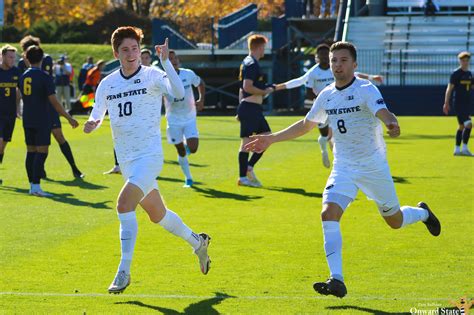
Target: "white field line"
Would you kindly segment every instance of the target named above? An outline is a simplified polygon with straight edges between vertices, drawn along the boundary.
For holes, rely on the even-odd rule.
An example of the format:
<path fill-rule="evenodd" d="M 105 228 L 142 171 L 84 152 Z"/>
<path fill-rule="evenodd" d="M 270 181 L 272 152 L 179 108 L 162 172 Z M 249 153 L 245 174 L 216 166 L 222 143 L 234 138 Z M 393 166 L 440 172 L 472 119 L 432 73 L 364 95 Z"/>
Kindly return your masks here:
<path fill-rule="evenodd" d="M 248 300 L 311 300 L 318 299 L 323 300 L 328 299 L 335 299 L 334 297 L 324 296 L 268 296 L 264 295 L 258 296 L 238 296 L 234 297 L 220 296 L 179 295 L 153 294 L 121 294 L 117 295 L 104 293 L 65 293 L 43 292 L 0 292 L 0 296 L 21 296 L 44 297 L 113 297 L 136 298 L 146 298 L 169 299 L 213 299 L 215 298 L 223 300 L 229 298 L 229 299 L 234 298 Z M 344 300 L 382 300 L 387 301 L 391 300 L 396 301 L 449 301 L 449 298 L 445 297 L 392 297 L 370 296 L 354 296 L 351 295 L 344 297 Z"/>

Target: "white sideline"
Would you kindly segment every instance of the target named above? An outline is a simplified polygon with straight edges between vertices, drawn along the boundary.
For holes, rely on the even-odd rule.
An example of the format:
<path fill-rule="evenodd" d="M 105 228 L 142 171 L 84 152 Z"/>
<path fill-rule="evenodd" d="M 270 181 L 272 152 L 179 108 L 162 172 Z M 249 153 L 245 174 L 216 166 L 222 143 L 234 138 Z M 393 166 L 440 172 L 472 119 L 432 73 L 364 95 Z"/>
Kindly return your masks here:
<path fill-rule="evenodd" d="M 178 299 L 211 299 L 215 298 L 222 299 L 232 298 L 234 297 L 217 296 L 180 295 L 140 294 L 119 294 L 119 295 L 104 293 L 65 293 L 43 292 L 0 292 L 0 296 L 10 295 L 13 296 L 26 296 L 43 297 L 47 296 L 54 297 L 115 297 L 138 298 Z M 419 297 L 390 297 L 368 296 L 355 296 L 349 295 L 343 299 L 346 300 L 381 300 L 412 301 L 449 301 L 450 298 L 436 297 L 437 298 Z M 324 299 L 334 299 L 334 297 L 326 296 L 267 296 L 261 295 L 263 296 L 236 296 L 237 299 L 254 300 L 301 300 Z"/>

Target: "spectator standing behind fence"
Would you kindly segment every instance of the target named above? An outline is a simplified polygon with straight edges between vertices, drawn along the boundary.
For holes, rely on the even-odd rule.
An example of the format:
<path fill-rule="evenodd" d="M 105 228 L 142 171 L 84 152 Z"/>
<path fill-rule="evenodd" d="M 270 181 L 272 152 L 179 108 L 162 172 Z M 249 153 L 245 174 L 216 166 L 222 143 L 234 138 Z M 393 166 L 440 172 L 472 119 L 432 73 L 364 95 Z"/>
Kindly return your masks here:
<path fill-rule="evenodd" d="M 93 61 L 93 57 L 91 56 L 89 56 L 86 61 L 87 62 L 82 65 L 78 78 L 78 85 L 79 91 L 82 91 L 87 75 L 88 70 L 89 70 L 95 66 Z"/>
<path fill-rule="evenodd" d="M 105 61 L 101 60 L 97 61 L 97 65 L 90 69 L 87 73 L 86 79 L 82 91 L 84 95 L 91 93 L 95 93 L 95 91 L 101 79 L 101 73 L 103 69 L 105 66 Z"/>
<path fill-rule="evenodd" d="M 430 17 L 434 17 L 435 16 L 437 11 L 439 11 L 439 7 L 438 6 L 435 2 L 434 0 L 426 0 L 423 6 L 424 10 L 424 13 L 425 17 L 432 16 Z"/>
<path fill-rule="evenodd" d="M 55 79 L 56 90 L 59 100 L 63 105 L 67 111 L 71 109 L 70 100 L 70 74 L 72 73 L 72 69 L 70 65 L 68 66 L 65 61 L 65 56 L 61 56 L 53 67 L 53 71 Z"/>

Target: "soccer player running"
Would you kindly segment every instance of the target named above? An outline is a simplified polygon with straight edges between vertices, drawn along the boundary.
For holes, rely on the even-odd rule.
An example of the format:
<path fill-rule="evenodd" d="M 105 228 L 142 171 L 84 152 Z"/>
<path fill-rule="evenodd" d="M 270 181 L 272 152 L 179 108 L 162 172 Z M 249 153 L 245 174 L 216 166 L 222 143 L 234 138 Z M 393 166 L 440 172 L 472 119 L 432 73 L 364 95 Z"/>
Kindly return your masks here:
<path fill-rule="evenodd" d="M 114 144 L 125 183 L 118 197 L 117 206 L 118 217 L 120 221 L 121 258 L 115 278 L 107 290 L 111 293 L 122 293 L 131 281 L 130 270 L 138 228 L 135 210 L 138 204 L 146 211 L 151 221 L 160 225 L 168 231 L 188 242 L 198 257 L 201 273 L 207 274 L 210 267 L 210 260 L 207 253 L 210 237 L 204 233 L 196 234 L 185 224 L 177 214 L 166 207 L 161 196 L 155 179 L 162 169 L 163 161 L 160 126 L 162 98 L 165 92 L 181 99 L 185 95 L 183 86 L 168 58 L 168 40 L 162 45 L 155 46 L 156 53 L 160 57 L 164 72 L 154 67 L 140 66 L 140 44 L 143 37 L 142 29 L 128 26 L 118 28 L 112 33 L 111 40 L 114 57 L 120 60 L 121 67 L 101 81 L 97 89 L 94 108 L 84 127 L 84 132 L 88 134 L 100 126 L 107 110 L 109 114 Z"/>
<path fill-rule="evenodd" d="M 258 134 L 267 134 L 271 132 L 269 125 L 264 116 L 262 105 L 264 97 L 273 92 L 275 88 L 266 84 L 264 77 L 258 62 L 264 55 L 265 47 L 268 40 L 265 36 L 256 34 L 249 37 L 248 42 L 249 54 L 243 61 L 240 67 L 239 79 L 241 82 L 239 93 L 239 97 L 240 103 L 237 109 L 237 115 L 240 122 L 240 131 L 241 143 L 238 156 L 239 166 L 239 176 L 238 185 L 256 187 L 261 187 L 262 185 L 254 173 L 254 168 L 256 164 L 262 156 L 263 152 L 254 152 L 249 161 L 249 152 L 243 148 L 250 140 L 250 136 Z"/>
<path fill-rule="evenodd" d="M 457 116 L 458 124 L 458 129 L 456 135 L 456 141 L 454 153 L 455 156 L 463 155 L 464 156 L 472 156 L 472 154 L 468 148 L 468 143 L 472 128 L 472 122 L 470 114 L 471 98 L 472 89 L 474 88 L 474 78 L 469 70 L 469 65 L 471 54 L 468 52 L 461 52 L 458 56 L 460 67 L 451 74 L 450 81 L 447 87 L 445 95 L 445 101 L 443 107 L 443 111 L 445 115 L 448 115 L 451 105 L 451 97 L 454 90 L 454 108 Z M 461 151 L 461 141 L 464 144 Z"/>
<path fill-rule="evenodd" d="M 2 58 L 2 62 L 0 65 L 0 164 L 2 164 L 6 146 L 11 141 L 17 117 L 21 117 L 20 100 L 20 94 L 17 87 L 20 75 L 20 71 L 15 65 L 15 61 L 17 49 L 10 45 L 6 45 L 1 48 Z M 0 178 L 0 184 L 2 182 Z"/>
<path fill-rule="evenodd" d="M 184 68 L 180 68 L 180 61 L 175 51 L 169 50 L 169 59 L 182 82 L 185 90 L 185 94 L 184 98 L 177 98 L 172 95 L 166 94 L 164 99 L 166 108 L 167 128 L 167 139 L 169 143 L 175 145 L 178 155 L 178 162 L 185 176 L 185 182 L 183 187 L 188 188 L 193 185 L 193 180 L 191 175 L 189 162 L 187 156 L 189 154 L 196 153 L 198 148 L 199 143 L 196 116 L 196 110 L 201 111 L 204 107 L 205 83 L 194 71 Z M 195 100 L 192 86 L 197 87 L 199 95 L 197 100 Z"/>
<path fill-rule="evenodd" d="M 142 49 L 141 52 L 141 65 L 146 66 L 151 66 L 152 62 L 152 52 L 148 49 Z M 121 174 L 120 166 L 117 157 L 116 153 L 114 148 L 114 164 L 113 168 L 103 173 L 104 175 L 115 174 Z"/>
<path fill-rule="evenodd" d="M 51 124 L 51 128 L 50 129 L 59 146 L 62 153 L 68 162 L 75 178 L 83 178 L 84 176 L 77 166 L 70 146 L 63 133 L 61 123 L 58 112 L 50 105 L 48 108 L 49 112 L 49 120 Z M 27 35 L 20 42 L 21 48 L 22 46 L 23 55 L 29 47 L 34 45 L 40 47 L 41 42 L 39 38 Z M 50 55 L 44 54 L 44 59 L 41 64 L 41 70 L 53 77 L 53 61 Z M 21 73 L 25 72 L 29 66 L 27 58 L 21 58 L 18 64 Z M 43 169 L 41 177 L 46 179 L 46 173 Z"/>
<path fill-rule="evenodd" d="M 337 42 L 330 47 L 330 63 L 336 82 L 321 91 L 307 116 L 284 130 L 268 135 L 255 136 L 244 148 L 256 152 L 266 150 L 271 144 L 296 138 L 306 134 L 320 123 L 328 119 L 330 127 L 334 130 L 334 165 L 323 193 L 322 210 L 321 214 L 326 257 L 330 272 L 330 278 L 325 282 L 314 283 L 313 287 L 320 294 L 344 297 L 347 293 L 342 270 L 342 239 L 339 222 L 346 208 L 355 198 L 359 189 L 377 204 L 380 213 L 390 227 L 396 229 L 421 221 L 432 235 L 437 236 L 441 233 L 441 225 L 426 203 L 420 201 L 416 207 L 410 206 L 400 207 L 386 157 L 386 149 L 380 120 L 384 124 L 390 137 L 399 137 L 400 129 L 397 119 L 387 108 L 379 91 L 371 82 L 354 77 L 354 71 L 357 67 L 355 46 L 347 42 Z"/>
<path fill-rule="evenodd" d="M 25 164 L 30 185 L 30 194 L 42 197 L 48 197 L 52 195 L 41 190 L 40 182 L 44 168 L 44 164 L 46 160 L 50 143 L 51 126 L 50 121 L 50 112 L 49 107 L 53 107 L 58 113 L 65 117 L 73 128 L 78 127 L 78 122 L 67 113 L 59 102 L 55 94 L 55 89 L 52 77 L 42 70 L 41 65 L 44 55 L 43 50 L 39 47 L 34 45 L 28 47 L 25 53 L 25 57 L 30 67 L 21 77 L 19 83 L 19 89 L 22 95 L 23 103 L 23 126 L 27 148 L 27 152 Z"/>
<path fill-rule="evenodd" d="M 317 63 L 311 68 L 301 77 L 276 85 L 276 90 L 291 89 L 305 85 L 307 88 L 307 96 L 314 100 L 321 91 L 327 86 L 334 82 L 334 77 L 330 68 L 329 57 L 329 52 L 330 46 L 326 44 L 321 44 L 316 47 L 315 61 Z M 330 138 L 330 130 L 327 122 L 318 124 L 320 135 L 318 139 L 322 154 L 322 163 L 326 168 L 330 168 L 330 163 L 327 144 Z M 355 74 L 358 78 L 373 80 L 382 83 L 383 81 L 383 77 L 379 75 L 373 75 L 357 72 Z"/>

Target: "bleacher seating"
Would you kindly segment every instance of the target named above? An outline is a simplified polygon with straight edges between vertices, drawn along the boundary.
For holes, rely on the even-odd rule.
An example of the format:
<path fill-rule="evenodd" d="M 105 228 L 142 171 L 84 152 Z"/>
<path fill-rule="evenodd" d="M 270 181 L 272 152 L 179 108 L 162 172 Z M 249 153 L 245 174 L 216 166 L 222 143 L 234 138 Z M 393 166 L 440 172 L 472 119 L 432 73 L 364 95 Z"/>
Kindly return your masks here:
<path fill-rule="evenodd" d="M 359 50 L 359 72 L 380 73 L 385 76 L 385 84 L 392 85 L 446 85 L 449 75 L 458 65 L 456 55 L 461 51 L 467 50 L 474 53 L 474 17 L 469 15 L 461 16 L 440 16 L 426 18 L 422 16 L 412 16 L 388 16 L 377 19 L 363 17 L 351 18 L 349 21 L 347 39 L 355 43 Z M 366 30 L 362 30 L 367 23 Z"/>
<path fill-rule="evenodd" d="M 387 3 L 388 15 L 419 15 L 424 13 L 423 7 L 426 0 L 388 0 Z M 459 14 L 463 15 L 470 14 L 474 11 L 474 1 L 470 0 L 433 0 L 436 6 L 438 6 L 439 10 L 436 14 L 447 15 L 452 15 Z"/>

